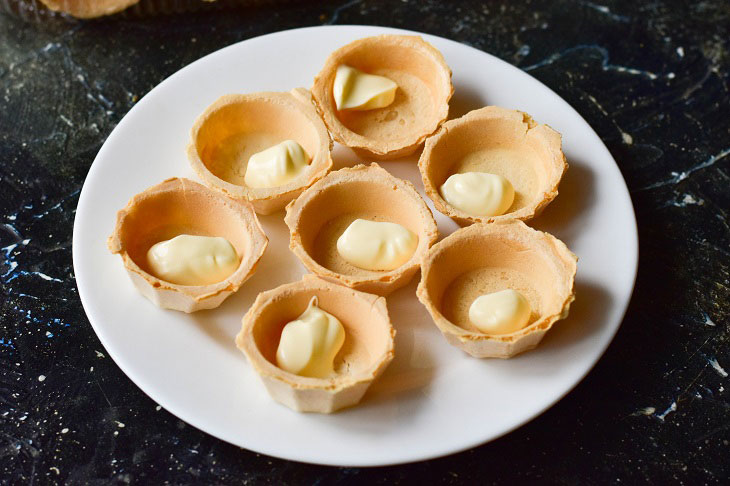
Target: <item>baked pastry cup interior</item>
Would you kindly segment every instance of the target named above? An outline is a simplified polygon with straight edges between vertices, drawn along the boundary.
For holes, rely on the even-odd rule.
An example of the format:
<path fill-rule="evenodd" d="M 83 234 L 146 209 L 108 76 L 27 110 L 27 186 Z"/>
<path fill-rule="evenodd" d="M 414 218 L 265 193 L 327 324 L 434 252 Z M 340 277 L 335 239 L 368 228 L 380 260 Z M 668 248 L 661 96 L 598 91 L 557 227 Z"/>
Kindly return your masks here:
<path fill-rule="evenodd" d="M 449 343 L 478 358 L 492 357 L 507 358 L 535 347 L 556 321 L 566 317 L 574 297 L 574 282 L 577 266 L 577 258 L 560 240 L 549 234 L 532 229 L 519 220 L 475 225 L 459 229 L 432 247 L 422 263 L 422 277 L 417 290 L 417 296 L 431 315 L 435 323 Z M 474 300 L 481 295 L 510 288 L 522 293 L 530 304 L 531 314 L 527 325 L 518 331 L 508 334 L 491 335 L 480 332 L 469 320 L 469 309 Z"/>
<path fill-rule="evenodd" d="M 511 219 L 529 220 L 541 212 L 558 194 L 558 185 L 567 167 L 567 163 L 561 148 L 561 135 L 546 125 L 537 123 L 528 115 L 519 111 L 493 106 L 474 110 L 459 118 L 447 121 L 438 132 L 427 140 L 418 163 L 426 193 L 438 210 L 453 219 L 462 226 L 476 222 L 488 222 Z M 476 216 L 465 212 L 448 203 L 440 194 L 440 188 L 451 175 L 467 172 L 487 172 L 505 177 L 514 186 L 515 194 L 513 202 L 504 214 L 495 216 Z"/>
<path fill-rule="evenodd" d="M 285 220 L 290 232 L 290 248 L 308 270 L 323 278 L 355 289 L 382 295 L 386 295 L 408 283 L 419 268 L 421 259 L 438 237 L 436 222 L 426 204 L 410 182 L 396 178 L 374 162 L 370 166 L 360 165 L 332 172 L 312 186 L 288 206 Z M 337 248 L 337 239 L 355 219 L 396 223 L 403 226 L 418 236 L 418 244 L 411 258 L 395 270 L 375 271 L 358 268 L 341 257 Z"/>
<path fill-rule="evenodd" d="M 137 289 L 146 297 L 160 307 L 188 312 L 217 307 L 252 275 L 267 246 L 268 241 L 250 204 L 244 201 L 233 200 L 190 180 L 182 178 L 171 178 L 146 190 L 130 199 L 126 207 L 118 212 L 115 228 L 108 241 L 110 251 L 121 256 L 125 267 Z M 235 271 L 222 281 L 206 285 L 180 285 L 162 280 L 153 274 L 147 262 L 147 251 L 156 243 L 170 239 L 182 234 L 223 237 L 231 243 L 241 261 Z"/>
<path fill-rule="evenodd" d="M 266 92 L 224 95 L 207 108 L 197 119 L 191 131 L 191 141 L 188 147 L 188 158 L 193 169 L 206 185 L 236 199 L 243 199 L 251 202 L 258 213 L 269 214 L 281 209 L 304 189 L 325 175 L 332 167 L 331 151 L 332 143 L 326 128 L 312 102 L 310 92 L 301 88 L 289 92 Z M 293 140 L 303 147 L 311 159 L 309 165 L 295 178 L 280 186 L 255 188 L 247 186 L 244 179 L 249 158 L 253 155 L 286 140 Z"/>
<path fill-rule="evenodd" d="M 423 142 L 427 136 L 431 135 L 448 116 L 448 103 L 453 93 L 450 70 L 441 54 L 438 50 L 418 36 L 392 35 L 381 35 L 357 40 L 334 51 L 327 59 L 324 66 L 314 79 L 312 94 L 327 126 L 336 141 L 355 150 L 361 156 L 378 160 L 402 157 L 414 152 Z M 347 65 L 366 73 L 385 77 L 397 83 L 398 87 L 393 103 L 383 108 L 361 111 L 337 109 L 333 94 L 333 87 L 337 68 L 341 65 Z"/>
<path fill-rule="evenodd" d="M 361 292 L 328 282 L 309 274 L 300 281 L 286 284 L 260 294 L 243 319 L 242 328 L 236 338 L 236 344 L 244 353 L 261 378 L 267 390 L 273 399 L 296 411 L 328 413 L 357 404 L 373 381 L 382 373 L 394 357 L 394 342 L 395 330 L 391 324 L 384 298 Z M 334 360 L 334 374 L 327 378 L 316 378 L 300 376 L 283 370 L 276 365 L 276 353 L 284 325 L 300 316 L 315 295 L 318 301 L 317 306 L 336 317 L 345 328 L 345 341 Z"/>

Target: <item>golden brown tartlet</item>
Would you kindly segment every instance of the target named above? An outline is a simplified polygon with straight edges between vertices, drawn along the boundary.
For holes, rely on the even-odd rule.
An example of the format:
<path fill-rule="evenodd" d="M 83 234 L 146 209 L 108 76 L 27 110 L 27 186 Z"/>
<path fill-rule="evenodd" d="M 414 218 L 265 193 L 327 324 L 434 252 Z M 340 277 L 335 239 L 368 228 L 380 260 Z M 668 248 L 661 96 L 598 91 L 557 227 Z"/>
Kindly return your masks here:
<path fill-rule="evenodd" d="M 418 36 L 392 35 L 379 35 L 356 40 L 331 53 L 322 69 L 314 79 L 312 94 L 320 112 L 335 141 L 353 149 L 361 156 L 381 160 L 402 157 L 414 152 L 428 136 L 432 134 L 448 116 L 448 103 L 453 93 L 450 70 L 440 52 Z M 394 102 L 387 107 L 364 111 L 337 110 L 332 91 L 336 70 L 343 63 L 369 74 L 384 76 L 399 84 Z"/>
<path fill-rule="evenodd" d="M 328 413 L 357 404 L 373 381 L 382 373 L 394 357 L 394 341 L 395 331 L 391 324 L 384 298 L 354 290 L 327 282 L 308 273 L 301 281 L 286 284 L 260 294 L 243 319 L 241 330 L 236 338 L 236 344 L 244 353 L 261 378 L 267 390 L 273 399 L 296 411 Z M 335 374 L 329 378 L 311 378 L 290 373 L 276 366 L 276 353 L 283 327 L 302 313 L 313 296 L 317 296 L 319 307 L 337 317 L 343 325 L 346 335 L 343 346 L 335 358 Z"/>
<path fill-rule="evenodd" d="M 535 347 L 556 321 L 566 317 L 574 297 L 574 280 L 577 267 L 577 258 L 561 241 L 549 234 L 535 230 L 517 220 L 475 225 L 459 229 L 432 247 L 422 262 L 422 277 L 416 294 L 431 315 L 435 323 L 449 343 L 478 358 L 492 357 L 507 358 Z M 526 327 L 511 334 L 489 335 L 481 332 L 469 321 L 468 310 L 475 298 L 483 294 L 501 290 L 511 288 L 522 293 L 530 303 L 532 314 Z"/>
<path fill-rule="evenodd" d="M 327 280 L 359 290 L 384 296 L 408 283 L 419 268 L 421 259 L 438 237 L 438 230 L 432 214 L 424 201 L 410 182 L 396 178 L 374 162 L 370 166 L 361 165 L 332 172 L 303 192 L 301 196 L 287 206 L 285 220 L 290 232 L 290 248 L 308 270 Z M 400 267 L 389 271 L 374 271 L 357 268 L 340 257 L 335 242 L 351 222 L 358 218 L 398 223 L 416 234 L 419 239 L 417 248 L 411 258 Z"/>
<path fill-rule="evenodd" d="M 252 275 L 267 246 L 268 241 L 250 204 L 244 201 L 235 201 L 192 181 L 182 178 L 170 178 L 131 198 L 126 207 L 118 212 L 115 228 L 107 243 L 110 251 L 121 256 L 125 267 L 137 289 L 146 297 L 160 307 L 188 312 L 217 307 Z M 224 237 L 232 244 L 241 260 L 237 270 L 224 280 L 210 285 L 190 286 L 173 284 L 155 277 L 150 271 L 147 261 L 147 252 L 151 246 L 158 242 L 170 239 L 181 234 L 186 234 Z"/>
<path fill-rule="evenodd" d="M 434 136 L 428 138 L 418 163 L 426 193 L 438 210 L 462 225 L 511 219 L 528 220 L 540 213 L 558 194 L 558 185 L 567 167 L 567 163 L 561 148 L 561 135 L 546 125 L 536 123 L 527 113 L 493 106 L 488 106 L 468 113 L 460 118 L 446 122 Z M 497 174 L 507 178 L 515 189 L 514 202 L 505 214 L 497 216 L 474 216 L 454 207 L 442 198 L 439 189 L 450 175 L 465 172 L 485 172 Z"/>
<path fill-rule="evenodd" d="M 188 156 L 191 166 L 206 185 L 232 198 L 251 202 L 257 213 L 266 215 L 279 210 L 317 180 L 321 179 L 332 167 L 331 151 L 332 143 L 326 128 L 311 101 L 311 96 L 307 90 L 297 88 L 290 93 L 268 92 L 224 95 L 213 103 L 198 117 L 191 131 L 191 141 L 188 147 Z M 284 185 L 268 188 L 254 188 L 246 186 L 244 179 L 249 157 L 286 139 L 292 139 L 299 143 L 312 158 L 308 167 L 297 177 Z"/>
<path fill-rule="evenodd" d="M 42 3 L 51 10 L 67 13 L 78 18 L 90 18 L 114 14 L 123 10 L 139 2 L 139 0 L 41 0 Z"/>

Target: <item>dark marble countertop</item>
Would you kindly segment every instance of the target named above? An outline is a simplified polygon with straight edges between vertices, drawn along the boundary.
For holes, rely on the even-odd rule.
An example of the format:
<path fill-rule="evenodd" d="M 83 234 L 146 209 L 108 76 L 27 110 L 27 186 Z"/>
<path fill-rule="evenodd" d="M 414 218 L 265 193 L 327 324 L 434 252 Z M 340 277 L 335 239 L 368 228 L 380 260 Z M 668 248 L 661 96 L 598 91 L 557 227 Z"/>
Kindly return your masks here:
<path fill-rule="evenodd" d="M 301 2 L 145 19 L 127 15 L 88 23 L 55 18 L 41 24 L 0 13 L 0 294 L 0 482 L 15 484 L 69 483 L 74 484 L 147 483 L 384 484 L 414 481 L 444 484 L 541 482 L 567 484 L 644 483 L 721 484 L 730 478 L 730 221 L 730 4 L 725 0 L 695 2 L 671 1 L 593 3 L 585 1 L 484 2 L 366 1 L 305 3 Z M 467 452 L 422 463 L 374 469 L 326 468 L 270 458 L 226 444 L 176 419 L 141 392 L 108 357 L 89 324 L 78 297 L 72 268 L 71 239 L 76 204 L 86 173 L 105 138 L 137 100 L 166 77 L 205 54 L 241 40 L 278 30 L 329 23 L 391 25 L 444 36 L 492 53 L 530 73 L 566 99 L 593 126 L 613 154 L 627 182 L 637 215 L 640 241 L 640 268 L 632 302 L 618 335 L 595 369 L 565 398 L 541 416 L 507 436 Z"/>

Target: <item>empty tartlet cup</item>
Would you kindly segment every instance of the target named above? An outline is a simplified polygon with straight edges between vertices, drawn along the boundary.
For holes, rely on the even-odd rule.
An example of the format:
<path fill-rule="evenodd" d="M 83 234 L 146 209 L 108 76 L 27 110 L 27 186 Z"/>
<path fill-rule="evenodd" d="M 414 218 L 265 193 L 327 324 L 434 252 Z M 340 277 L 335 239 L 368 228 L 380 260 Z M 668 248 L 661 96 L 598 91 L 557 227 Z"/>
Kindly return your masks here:
<path fill-rule="evenodd" d="M 439 211 L 453 219 L 462 226 L 474 223 L 483 223 L 511 219 L 528 220 L 536 216 L 557 196 L 559 183 L 568 165 L 561 148 L 561 135 L 546 125 L 537 123 L 528 115 L 520 111 L 490 106 L 468 112 L 465 116 L 445 122 L 439 131 L 427 140 L 418 164 L 426 193 Z M 441 195 L 440 188 L 450 176 L 467 172 L 484 172 L 498 175 L 507 179 L 514 188 L 514 200 L 504 214 L 491 216 L 481 216 L 468 213 L 448 203 Z"/>
<path fill-rule="evenodd" d="M 448 104 L 453 92 L 451 72 L 442 55 L 438 50 L 418 36 L 394 35 L 378 35 L 357 40 L 337 49 L 327 59 L 324 66 L 314 79 L 312 93 L 319 110 L 335 141 L 351 148 L 364 157 L 379 160 L 393 159 L 411 154 L 433 133 L 448 116 Z M 333 93 L 333 87 L 337 69 L 340 65 L 346 65 L 366 73 L 386 77 L 398 85 L 394 101 L 386 107 L 362 111 L 338 110 Z"/>
<path fill-rule="evenodd" d="M 394 342 L 395 330 L 390 323 L 385 298 L 351 289 L 325 281 L 309 274 L 300 281 L 286 284 L 260 294 L 243 319 L 241 330 L 236 338 L 236 343 L 260 377 L 268 392 L 274 400 L 296 411 L 330 413 L 359 403 L 370 385 L 385 369 L 394 357 Z M 297 318 L 307 307 L 313 297 L 317 298 L 319 307 L 337 318 L 346 330 L 344 344 L 334 359 L 334 374 L 327 378 L 317 378 L 302 376 L 286 371 L 276 365 L 276 355 L 283 328 L 289 322 Z"/>
<path fill-rule="evenodd" d="M 188 147 L 188 159 L 193 169 L 206 185 L 232 198 L 249 201 L 257 213 L 265 215 L 278 211 L 305 189 L 328 173 L 332 166 L 331 150 L 332 142 L 326 128 L 312 102 L 310 92 L 301 88 L 289 92 L 266 92 L 224 95 L 207 108 L 197 119 L 191 131 L 191 141 Z M 311 158 L 307 167 L 290 181 L 276 187 L 250 187 L 246 185 L 245 176 L 250 156 L 287 140 L 295 140 Z"/>
<path fill-rule="evenodd" d="M 577 257 L 559 240 L 550 234 L 535 230 L 517 220 L 485 224 L 475 224 L 458 230 L 445 238 L 430 249 L 422 264 L 422 276 L 417 291 L 418 298 L 427 309 L 437 326 L 449 343 L 478 358 L 508 358 L 535 347 L 556 321 L 567 317 L 570 305 L 574 299 L 574 280 L 577 268 Z M 510 288 L 519 292 L 529 301 L 531 314 L 526 327 L 508 334 L 487 334 L 480 331 L 469 319 L 469 308 L 478 296 Z"/>
<path fill-rule="evenodd" d="M 160 307 L 188 312 L 217 307 L 252 275 L 267 246 L 268 241 L 250 204 L 244 201 L 232 200 L 195 182 L 182 178 L 171 178 L 145 190 L 131 198 L 126 207 L 118 212 L 115 228 L 107 243 L 110 251 L 121 256 L 124 266 L 136 288 L 147 298 Z M 229 241 L 235 250 L 240 262 L 235 271 L 222 281 L 205 285 L 179 285 L 160 279 L 152 273 L 147 260 L 148 250 L 155 244 L 175 237 L 182 234 L 223 237 Z"/>

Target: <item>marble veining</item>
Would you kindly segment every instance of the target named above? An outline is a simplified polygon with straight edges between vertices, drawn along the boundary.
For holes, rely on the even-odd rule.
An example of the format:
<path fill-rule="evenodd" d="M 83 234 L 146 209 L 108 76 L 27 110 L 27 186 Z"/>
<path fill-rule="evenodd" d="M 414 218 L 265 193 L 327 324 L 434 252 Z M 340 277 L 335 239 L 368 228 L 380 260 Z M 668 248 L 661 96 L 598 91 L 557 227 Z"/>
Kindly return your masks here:
<path fill-rule="evenodd" d="M 465 2 L 356 0 L 318 2 L 266 2 L 261 6 L 147 18 L 124 15 L 92 22 L 50 17 L 41 23 L 0 12 L 0 429 L 0 482 L 10 484 L 239 484 L 365 484 L 423 481 L 444 483 L 721 484 L 730 476 L 730 400 L 726 388 L 730 363 L 730 89 L 730 4 L 726 1 L 585 1 Z M 597 366 L 577 388 L 553 408 L 519 430 L 489 444 L 442 459 L 386 469 L 323 468 L 274 459 L 230 446 L 185 424 L 142 393 L 112 362 L 86 320 L 75 285 L 71 256 L 72 229 L 79 192 L 94 157 L 111 130 L 145 93 L 171 74 L 205 54 L 241 40 L 284 29 L 321 24 L 372 24 L 406 28 L 444 36 L 496 55 L 536 77 L 573 105 L 598 133 L 615 158 L 629 188 L 638 219 L 641 261 L 634 296 L 619 334 Z"/>

